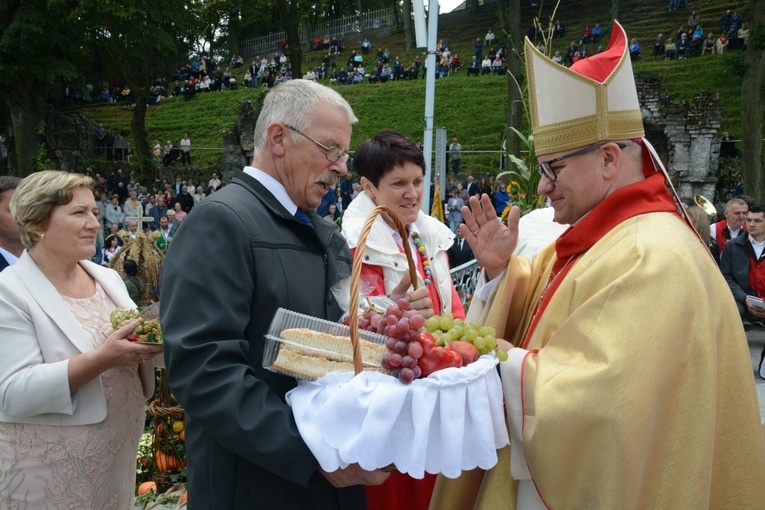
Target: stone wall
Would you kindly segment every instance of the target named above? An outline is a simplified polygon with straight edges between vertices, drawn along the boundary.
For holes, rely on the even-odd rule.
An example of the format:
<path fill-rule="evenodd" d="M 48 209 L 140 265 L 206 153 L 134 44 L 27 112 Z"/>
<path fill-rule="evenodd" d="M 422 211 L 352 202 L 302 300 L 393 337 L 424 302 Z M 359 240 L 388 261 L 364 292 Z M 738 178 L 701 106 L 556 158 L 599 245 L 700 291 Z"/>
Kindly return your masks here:
<path fill-rule="evenodd" d="M 663 101 L 660 98 L 662 92 L 660 79 L 656 73 L 641 73 L 635 76 L 647 138 L 657 149 L 678 192 L 681 197 L 691 197 L 700 194 L 711 200 L 714 199 L 715 185 L 719 170 L 719 153 L 720 141 L 717 135 L 720 128 L 721 116 L 721 108 L 718 93 L 698 93 L 690 102 L 677 100 Z"/>

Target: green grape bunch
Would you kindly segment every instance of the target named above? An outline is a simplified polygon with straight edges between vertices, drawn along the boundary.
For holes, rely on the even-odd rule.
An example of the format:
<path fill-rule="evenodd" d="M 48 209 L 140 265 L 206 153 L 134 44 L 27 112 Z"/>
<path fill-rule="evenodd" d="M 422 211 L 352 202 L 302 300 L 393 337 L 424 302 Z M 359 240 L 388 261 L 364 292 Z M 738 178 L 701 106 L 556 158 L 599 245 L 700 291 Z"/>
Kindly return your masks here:
<path fill-rule="evenodd" d="M 157 343 L 163 343 L 163 338 L 160 324 L 157 319 L 147 319 L 142 317 L 139 309 L 126 309 L 117 307 L 110 313 L 110 322 L 115 331 L 127 323 L 134 320 L 136 323 L 133 333 L 127 336 L 127 339 L 134 342 Z"/>
<path fill-rule="evenodd" d="M 454 341 L 461 341 L 470 343 L 483 355 L 493 352 L 501 362 L 508 359 L 507 351 L 497 348 L 496 329 L 489 326 L 483 326 L 475 321 L 468 323 L 459 318 L 455 318 L 452 313 L 447 312 L 440 316 L 432 316 L 426 320 L 425 327 L 437 340 L 437 345 L 443 347 Z"/>

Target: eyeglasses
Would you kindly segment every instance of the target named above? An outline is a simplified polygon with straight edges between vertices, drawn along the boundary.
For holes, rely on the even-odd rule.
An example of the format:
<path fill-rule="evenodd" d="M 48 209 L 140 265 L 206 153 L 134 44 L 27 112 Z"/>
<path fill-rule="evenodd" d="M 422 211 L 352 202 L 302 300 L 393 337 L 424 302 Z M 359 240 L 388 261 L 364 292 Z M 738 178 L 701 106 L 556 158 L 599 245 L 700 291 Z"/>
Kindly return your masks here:
<path fill-rule="evenodd" d="M 290 125 L 283 124 L 289 129 L 303 136 L 311 141 L 324 150 L 327 160 L 331 162 L 335 162 L 341 159 L 343 163 L 348 160 L 349 154 L 344 150 L 336 146 L 328 147 Z"/>
<path fill-rule="evenodd" d="M 545 177 L 549 180 L 553 182 L 557 179 L 557 174 L 555 170 L 551 165 L 566 159 L 585 154 L 594 151 L 609 142 L 605 142 L 603 143 L 587 147 L 574 152 L 551 160 L 546 162 L 540 163 L 537 166 L 537 170 L 541 176 Z M 626 148 L 626 144 L 620 143 L 616 144 L 622 149 Z"/>

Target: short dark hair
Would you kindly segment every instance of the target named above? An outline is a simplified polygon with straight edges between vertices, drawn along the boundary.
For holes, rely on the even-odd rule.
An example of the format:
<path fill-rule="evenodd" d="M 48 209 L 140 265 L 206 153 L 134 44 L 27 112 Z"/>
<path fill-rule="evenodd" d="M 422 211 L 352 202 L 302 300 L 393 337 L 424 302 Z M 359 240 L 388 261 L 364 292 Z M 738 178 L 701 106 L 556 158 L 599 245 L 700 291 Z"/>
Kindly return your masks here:
<path fill-rule="evenodd" d="M 123 262 L 123 269 L 125 273 L 129 276 L 137 276 L 138 268 L 136 262 L 130 259 L 125 259 Z"/>
<path fill-rule="evenodd" d="M 354 157 L 354 169 L 359 176 L 367 178 L 376 188 L 381 178 L 390 171 L 409 162 L 413 163 L 421 167 L 424 177 L 426 168 L 423 154 L 416 144 L 401 133 L 391 129 L 385 129 L 376 134 L 373 138 L 365 141 L 356 149 Z"/>
<path fill-rule="evenodd" d="M 765 213 L 765 204 L 757 204 L 750 206 L 748 209 L 748 213 Z"/>
<path fill-rule="evenodd" d="M 21 181 L 21 178 L 14 176 L 0 176 L 0 193 L 2 193 L 9 190 L 13 190 L 17 188 Z"/>

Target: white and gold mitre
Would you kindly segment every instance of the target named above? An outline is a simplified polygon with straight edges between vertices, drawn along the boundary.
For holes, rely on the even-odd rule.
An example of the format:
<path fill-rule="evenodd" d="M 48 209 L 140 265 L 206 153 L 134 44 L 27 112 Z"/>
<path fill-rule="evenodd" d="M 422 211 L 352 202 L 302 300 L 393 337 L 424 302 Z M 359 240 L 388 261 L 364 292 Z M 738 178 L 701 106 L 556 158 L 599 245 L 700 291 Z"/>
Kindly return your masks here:
<path fill-rule="evenodd" d="M 644 137 L 642 118 L 628 48 L 627 36 L 622 26 L 615 20 L 607 49 L 603 52 L 578 61 L 570 69 L 554 62 L 540 52 L 527 37 L 525 44 L 525 55 L 531 110 L 531 120 L 537 156 L 591 145 L 601 141 L 631 139 Z"/>

